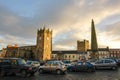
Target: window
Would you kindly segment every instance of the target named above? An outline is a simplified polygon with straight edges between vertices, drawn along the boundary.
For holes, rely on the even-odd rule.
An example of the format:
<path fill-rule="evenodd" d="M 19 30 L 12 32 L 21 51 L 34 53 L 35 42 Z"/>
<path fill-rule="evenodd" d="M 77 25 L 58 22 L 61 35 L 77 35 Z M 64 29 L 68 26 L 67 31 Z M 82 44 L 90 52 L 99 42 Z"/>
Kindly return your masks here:
<path fill-rule="evenodd" d="M 31 65 L 32 62 L 28 62 L 25 64 Z"/>
<path fill-rule="evenodd" d="M 20 64 L 26 64 L 25 60 L 23 59 L 19 59 L 18 62 L 18 64 L 22 65 Z"/>
<path fill-rule="evenodd" d="M 103 60 L 100 60 L 95 63 L 99 64 L 103 63 Z"/>
<path fill-rule="evenodd" d="M 39 64 L 39 62 L 34 62 L 34 64 Z"/>
<path fill-rule="evenodd" d="M 72 55 L 69 55 L 69 59 L 71 56 Z"/>
<path fill-rule="evenodd" d="M 45 64 L 47 65 L 51 65 L 52 63 L 53 62 L 49 61 Z"/>
<path fill-rule="evenodd" d="M 82 62 L 78 62 L 77 65 L 82 65 L 83 63 Z"/>
<path fill-rule="evenodd" d="M 67 55 L 65 55 L 65 58 L 67 58 Z"/>
<path fill-rule="evenodd" d="M 17 60 L 11 60 L 11 64 L 16 65 L 17 65 Z"/>
<path fill-rule="evenodd" d="M 74 54 L 73 57 L 74 58 L 75 58 Z"/>
<path fill-rule="evenodd" d="M 4 59 L 3 62 L 10 62 L 10 60 L 6 59 Z"/>
<path fill-rule="evenodd" d="M 6 59 L 1 59 L 0 62 L 1 60 L 1 64 L 8 65 L 12 64 L 11 63 L 10 60 Z"/>
<path fill-rule="evenodd" d="M 58 66 L 58 63 L 57 62 L 53 62 L 52 65 L 54 66 Z"/>
<path fill-rule="evenodd" d="M 105 60 L 105 63 L 111 63 L 111 60 Z"/>

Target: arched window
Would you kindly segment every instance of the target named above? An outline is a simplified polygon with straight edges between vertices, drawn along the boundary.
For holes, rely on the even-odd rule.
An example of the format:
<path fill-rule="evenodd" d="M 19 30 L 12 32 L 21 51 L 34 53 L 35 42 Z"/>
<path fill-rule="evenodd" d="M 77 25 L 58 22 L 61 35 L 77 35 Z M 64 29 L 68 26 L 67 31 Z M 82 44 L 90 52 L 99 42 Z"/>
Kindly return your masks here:
<path fill-rule="evenodd" d="M 75 58 L 74 54 L 73 57 L 74 58 Z"/>

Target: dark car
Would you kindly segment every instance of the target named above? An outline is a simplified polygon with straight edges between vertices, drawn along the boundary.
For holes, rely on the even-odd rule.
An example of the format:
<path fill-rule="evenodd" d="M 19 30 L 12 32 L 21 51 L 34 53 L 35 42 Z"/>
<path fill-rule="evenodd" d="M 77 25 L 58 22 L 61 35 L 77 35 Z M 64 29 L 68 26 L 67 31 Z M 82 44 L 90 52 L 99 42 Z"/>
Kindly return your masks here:
<path fill-rule="evenodd" d="M 77 63 L 71 66 L 68 66 L 67 69 L 69 71 L 83 71 L 94 72 L 95 71 L 95 67 L 89 62 L 77 62 Z"/>
<path fill-rule="evenodd" d="M 9 74 L 22 75 L 20 76 L 25 77 L 29 76 L 34 75 L 34 73 L 39 69 L 37 69 L 34 67 L 27 65 L 24 59 L 18 58 L 0 58 L 0 76 L 11 75 Z"/>
<path fill-rule="evenodd" d="M 117 65 L 120 66 L 120 59 L 117 60 Z"/>

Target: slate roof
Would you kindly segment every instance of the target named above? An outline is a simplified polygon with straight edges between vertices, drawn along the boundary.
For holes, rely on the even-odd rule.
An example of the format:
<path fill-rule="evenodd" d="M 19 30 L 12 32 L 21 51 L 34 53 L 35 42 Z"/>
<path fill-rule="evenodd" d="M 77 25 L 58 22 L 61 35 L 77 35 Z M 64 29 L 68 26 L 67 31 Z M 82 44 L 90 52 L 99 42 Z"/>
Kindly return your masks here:
<path fill-rule="evenodd" d="M 109 51 L 109 49 L 107 48 L 98 48 L 98 51 Z M 91 49 L 86 50 L 89 51 L 91 51 Z"/>
<path fill-rule="evenodd" d="M 64 51 L 60 50 L 62 51 L 52 51 L 52 54 L 82 54 L 87 52 L 79 52 L 76 50 L 68 50 Z"/>

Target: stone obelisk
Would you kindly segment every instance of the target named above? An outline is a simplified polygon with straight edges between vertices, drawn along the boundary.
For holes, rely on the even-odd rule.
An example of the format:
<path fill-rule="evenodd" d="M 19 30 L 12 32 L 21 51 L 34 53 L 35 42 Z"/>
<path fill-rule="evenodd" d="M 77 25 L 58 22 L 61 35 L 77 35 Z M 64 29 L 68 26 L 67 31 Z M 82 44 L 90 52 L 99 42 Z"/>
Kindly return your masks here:
<path fill-rule="evenodd" d="M 98 50 L 98 45 L 97 40 L 95 27 L 93 18 L 92 20 L 91 25 L 91 50 L 92 54 L 91 52 L 91 58 L 94 59 L 98 58 L 98 52 L 97 54 Z"/>

